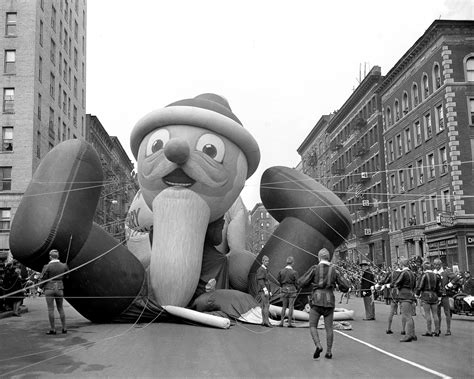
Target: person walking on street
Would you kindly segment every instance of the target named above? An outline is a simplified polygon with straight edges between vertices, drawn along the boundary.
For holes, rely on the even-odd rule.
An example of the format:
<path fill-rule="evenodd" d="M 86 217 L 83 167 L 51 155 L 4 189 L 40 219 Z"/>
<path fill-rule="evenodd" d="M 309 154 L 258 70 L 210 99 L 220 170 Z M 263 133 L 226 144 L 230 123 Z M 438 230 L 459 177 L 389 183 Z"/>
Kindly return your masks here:
<path fill-rule="evenodd" d="M 262 258 L 262 265 L 258 269 L 256 273 L 257 287 L 258 292 L 261 300 L 262 324 L 267 327 L 272 327 L 269 317 L 269 313 L 270 297 L 272 296 L 271 292 L 268 269 L 268 267 L 270 260 L 265 254 Z"/>
<path fill-rule="evenodd" d="M 292 319 L 294 307 L 294 303 L 296 298 L 297 292 L 297 287 L 298 273 L 293 268 L 294 258 L 291 256 L 289 256 L 286 261 L 286 265 L 279 273 L 277 278 L 280 285 L 281 291 L 282 309 L 280 327 L 283 327 L 287 307 L 288 309 L 288 327 L 293 327 L 292 323 Z"/>
<path fill-rule="evenodd" d="M 66 264 L 59 261 L 59 254 L 58 250 L 52 249 L 49 254 L 50 262 L 44 266 L 40 279 L 41 282 L 44 282 L 43 286 L 47 304 L 50 329 L 46 334 L 51 335 L 56 335 L 54 309 L 54 303 L 56 303 L 62 326 L 62 333 L 67 334 L 65 313 L 63 308 L 64 290 L 64 284 L 63 280 L 66 279 L 65 274 L 70 270 Z"/>
<path fill-rule="evenodd" d="M 451 312 L 449 300 L 450 292 L 454 286 L 452 282 L 456 280 L 456 275 L 453 273 L 444 269 L 442 263 L 441 259 L 437 258 L 433 261 L 434 271 L 435 274 L 439 275 L 441 281 L 440 286 L 441 295 L 441 299 L 438 306 L 437 313 L 439 320 L 440 326 L 441 328 L 441 308 L 443 308 L 446 320 L 446 331 L 445 335 L 450 337 L 451 333 Z"/>
<path fill-rule="evenodd" d="M 393 285 L 401 273 L 401 270 L 398 265 L 395 265 L 393 270 L 387 274 L 382 283 L 382 287 L 387 288 L 389 292 L 389 296 L 391 300 L 390 303 L 390 311 L 388 319 L 388 326 L 385 334 L 393 334 L 392 327 L 393 318 L 398 312 L 399 304 L 398 289 Z M 405 324 L 402 319 L 402 335 L 405 335 Z"/>
<path fill-rule="evenodd" d="M 410 261 L 405 258 L 400 258 L 400 264 L 402 267 L 402 271 L 393 285 L 399 289 L 399 295 L 400 307 L 402 315 L 402 323 L 405 322 L 406 326 L 406 335 L 399 342 L 407 342 L 416 341 L 415 328 L 413 317 L 413 303 L 415 299 L 414 293 L 416 282 L 415 274 L 409 269 Z"/>
<path fill-rule="evenodd" d="M 365 260 L 360 263 L 363 273 L 361 279 L 361 296 L 363 297 L 365 312 L 365 321 L 371 321 L 375 320 L 375 306 L 372 293 L 374 289 L 375 282 L 375 278 L 369 267 L 369 262 Z"/>
<path fill-rule="evenodd" d="M 323 316 L 326 333 L 327 347 L 325 358 L 332 359 L 332 351 L 334 335 L 333 330 L 333 319 L 335 304 L 335 299 L 334 290 L 337 283 L 340 292 L 348 292 L 350 284 L 339 272 L 334 264 L 329 262 L 330 256 L 329 252 L 325 247 L 318 252 L 319 264 L 311 267 L 298 281 L 298 287 L 302 288 L 312 282 L 312 292 L 310 304 L 310 313 L 309 318 L 310 332 L 316 349 L 313 355 L 314 360 L 318 358 L 323 350 L 317 329 L 318 323 L 321 316 Z"/>
<path fill-rule="evenodd" d="M 432 271 L 432 266 L 430 262 L 424 262 L 422 266 L 423 269 L 423 273 L 416 289 L 416 295 L 420 297 L 423 309 L 427 327 L 426 332 L 421 336 L 439 336 L 440 332 L 439 318 L 437 313 L 438 303 L 438 298 L 440 295 L 440 281 L 439 276 Z M 434 323 L 435 331 L 432 333 L 432 318 Z"/>
<path fill-rule="evenodd" d="M 12 310 L 13 316 L 20 317 L 21 315 L 20 311 L 20 307 L 24 297 L 23 285 L 23 281 L 21 277 L 21 272 L 20 268 L 16 266 L 13 262 L 9 262 L 6 266 L 6 269 L 3 284 L 6 294 L 12 294 L 6 298 L 6 306 Z"/>

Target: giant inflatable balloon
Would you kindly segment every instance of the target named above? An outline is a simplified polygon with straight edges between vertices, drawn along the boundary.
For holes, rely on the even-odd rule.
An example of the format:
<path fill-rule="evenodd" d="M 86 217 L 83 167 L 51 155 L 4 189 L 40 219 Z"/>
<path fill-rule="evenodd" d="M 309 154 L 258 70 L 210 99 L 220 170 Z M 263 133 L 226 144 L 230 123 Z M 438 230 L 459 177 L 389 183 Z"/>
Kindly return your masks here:
<path fill-rule="evenodd" d="M 129 211 L 126 222 L 127 246 L 122 245 L 92 221 L 103 185 L 102 167 L 97 154 L 86 141 L 71 140 L 60 143 L 45 156 L 35 173 L 16 212 L 11 228 L 10 245 L 13 256 L 27 266 L 38 271 L 47 263 L 48 253 L 52 248 L 60 250 L 60 259 L 67 262 L 71 271 L 65 285 L 65 295 L 70 304 L 85 317 L 94 322 L 161 320 L 178 317 L 220 327 L 228 327 L 227 318 L 235 318 L 250 322 L 260 322 L 254 288 L 255 273 L 261 260 L 246 250 L 248 214 L 239 195 L 247 180 L 258 167 L 260 156 L 258 144 L 232 111 L 227 100 L 220 96 L 208 93 L 189 99 L 181 100 L 149 113 L 137 122 L 131 133 L 131 150 L 137 161 L 137 175 L 140 188 Z M 261 253 L 272 257 L 270 270 L 276 274 L 289 254 L 297 257 L 296 263 L 302 273 L 315 262 L 313 255 L 304 253 L 324 246 L 332 250 L 349 234 L 351 217 L 343 204 L 334 194 L 307 176 L 289 168 L 276 167 L 267 170 L 262 179 L 261 194 L 264 205 L 281 224 Z M 211 311 L 224 317 L 214 318 L 206 313 Z"/>

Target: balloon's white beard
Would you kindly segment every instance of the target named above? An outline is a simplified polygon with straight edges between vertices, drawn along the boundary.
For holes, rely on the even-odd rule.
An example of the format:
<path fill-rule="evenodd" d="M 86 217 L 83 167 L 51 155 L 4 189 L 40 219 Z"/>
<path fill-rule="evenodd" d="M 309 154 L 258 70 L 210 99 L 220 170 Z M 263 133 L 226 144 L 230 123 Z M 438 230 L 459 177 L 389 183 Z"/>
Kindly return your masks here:
<path fill-rule="evenodd" d="M 198 284 L 200 276 L 202 261 L 204 240 L 210 217 L 210 209 L 206 202 L 197 194 L 189 189 L 171 187 L 161 192 L 153 201 L 153 241 L 150 264 L 150 284 L 157 301 L 162 305 L 186 306 L 192 298 Z"/>

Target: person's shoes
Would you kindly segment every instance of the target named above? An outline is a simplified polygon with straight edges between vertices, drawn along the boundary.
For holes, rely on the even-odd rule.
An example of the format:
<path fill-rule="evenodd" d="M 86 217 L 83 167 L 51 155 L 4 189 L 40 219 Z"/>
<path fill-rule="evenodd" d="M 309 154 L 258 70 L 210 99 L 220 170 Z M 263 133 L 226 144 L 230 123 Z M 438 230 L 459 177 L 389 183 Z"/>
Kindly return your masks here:
<path fill-rule="evenodd" d="M 402 330 L 401 335 L 406 335 L 406 333 L 407 332 L 403 331 Z"/>
<path fill-rule="evenodd" d="M 62 329 L 62 334 L 67 334 L 67 330 L 66 329 Z"/>
<path fill-rule="evenodd" d="M 45 333 L 48 335 L 56 335 L 56 331 L 52 330 L 49 331 Z"/>
<path fill-rule="evenodd" d="M 439 337 L 440 333 L 439 331 L 437 332 L 433 332 L 432 335 L 434 337 Z"/>
<path fill-rule="evenodd" d="M 290 324 L 289 323 L 288 328 L 294 328 L 294 325 Z"/>
<path fill-rule="evenodd" d="M 325 355 L 325 358 L 330 359 L 332 359 L 332 353 L 327 352 Z"/>
<path fill-rule="evenodd" d="M 14 311 L 13 316 L 17 317 L 21 317 L 21 314 L 19 312 L 15 312 Z"/>
<path fill-rule="evenodd" d="M 392 332 L 390 329 L 386 331 L 386 334 L 393 334 L 393 330 Z"/>
<path fill-rule="evenodd" d="M 323 350 L 323 348 L 317 347 L 313 355 L 313 356 L 314 359 L 318 359 L 319 358 L 321 353 Z"/>
<path fill-rule="evenodd" d="M 434 333 L 426 332 L 421 335 L 423 336 L 431 337 L 435 334 Z"/>
<path fill-rule="evenodd" d="M 414 335 L 411 337 L 413 341 L 417 341 L 417 337 L 418 336 Z"/>
<path fill-rule="evenodd" d="M 450 330 L 449 332 L 448 330 L 445 334 L 445 336 L 450 336 L 451 334 Z"/>
<path fill-rule="evenodd" d="M 266 327 L 272 328 L 274 326 L 269 323 L 264 323 L 263 325 Z"/>
<path fill-rule="evenodd" d="M 400 338 L 400 342 L 410 342 L 414 340 L 412 336 L 406 336 L 401 339 Z"/>
<path fill-rule="evenodd" d="M 365 321 L 375 321 L 375 318 L 368 318 L 366 319 L 362 319 Z"/>
<path fill-rule="evenodd" d="M 284 325 L 285 324 L 282 323 L 278 324 L 278 327 L 283 327 Z"/>

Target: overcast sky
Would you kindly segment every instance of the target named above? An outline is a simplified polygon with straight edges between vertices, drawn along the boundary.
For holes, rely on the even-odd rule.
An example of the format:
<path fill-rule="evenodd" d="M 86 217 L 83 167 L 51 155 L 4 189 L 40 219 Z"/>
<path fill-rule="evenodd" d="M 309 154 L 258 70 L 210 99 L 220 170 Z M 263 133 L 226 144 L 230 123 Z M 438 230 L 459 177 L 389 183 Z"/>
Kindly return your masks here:
<path fill-rule="evenodd" d="M 117 136 L 134 162 L 129 146 L 129 135 L 136 122 L 147 113 L 175 101 L 210 92 L 222 95 L 228 100 L 233 111 L 259 143 L 262 158 L 258 170 L 247 182 L 242 194 L 246 206 L 250 209 L 260 200 L 259 191 L 260 178 L 264 170 L 275 165 L 295 167 L 299 161 L 298 148 L 320 117 L 341 107 L 358 83 L 360 67 L 381 66 L 384 75 L 425 31 L 435 19 L 474 20 L 473 0 L 400 0 L 396 1 L 364 0 L 295 1 L 263 0 L 162 0 L 88 0 L 87 59 L 87 112 L 97 116 L 109 134 Z"/>

